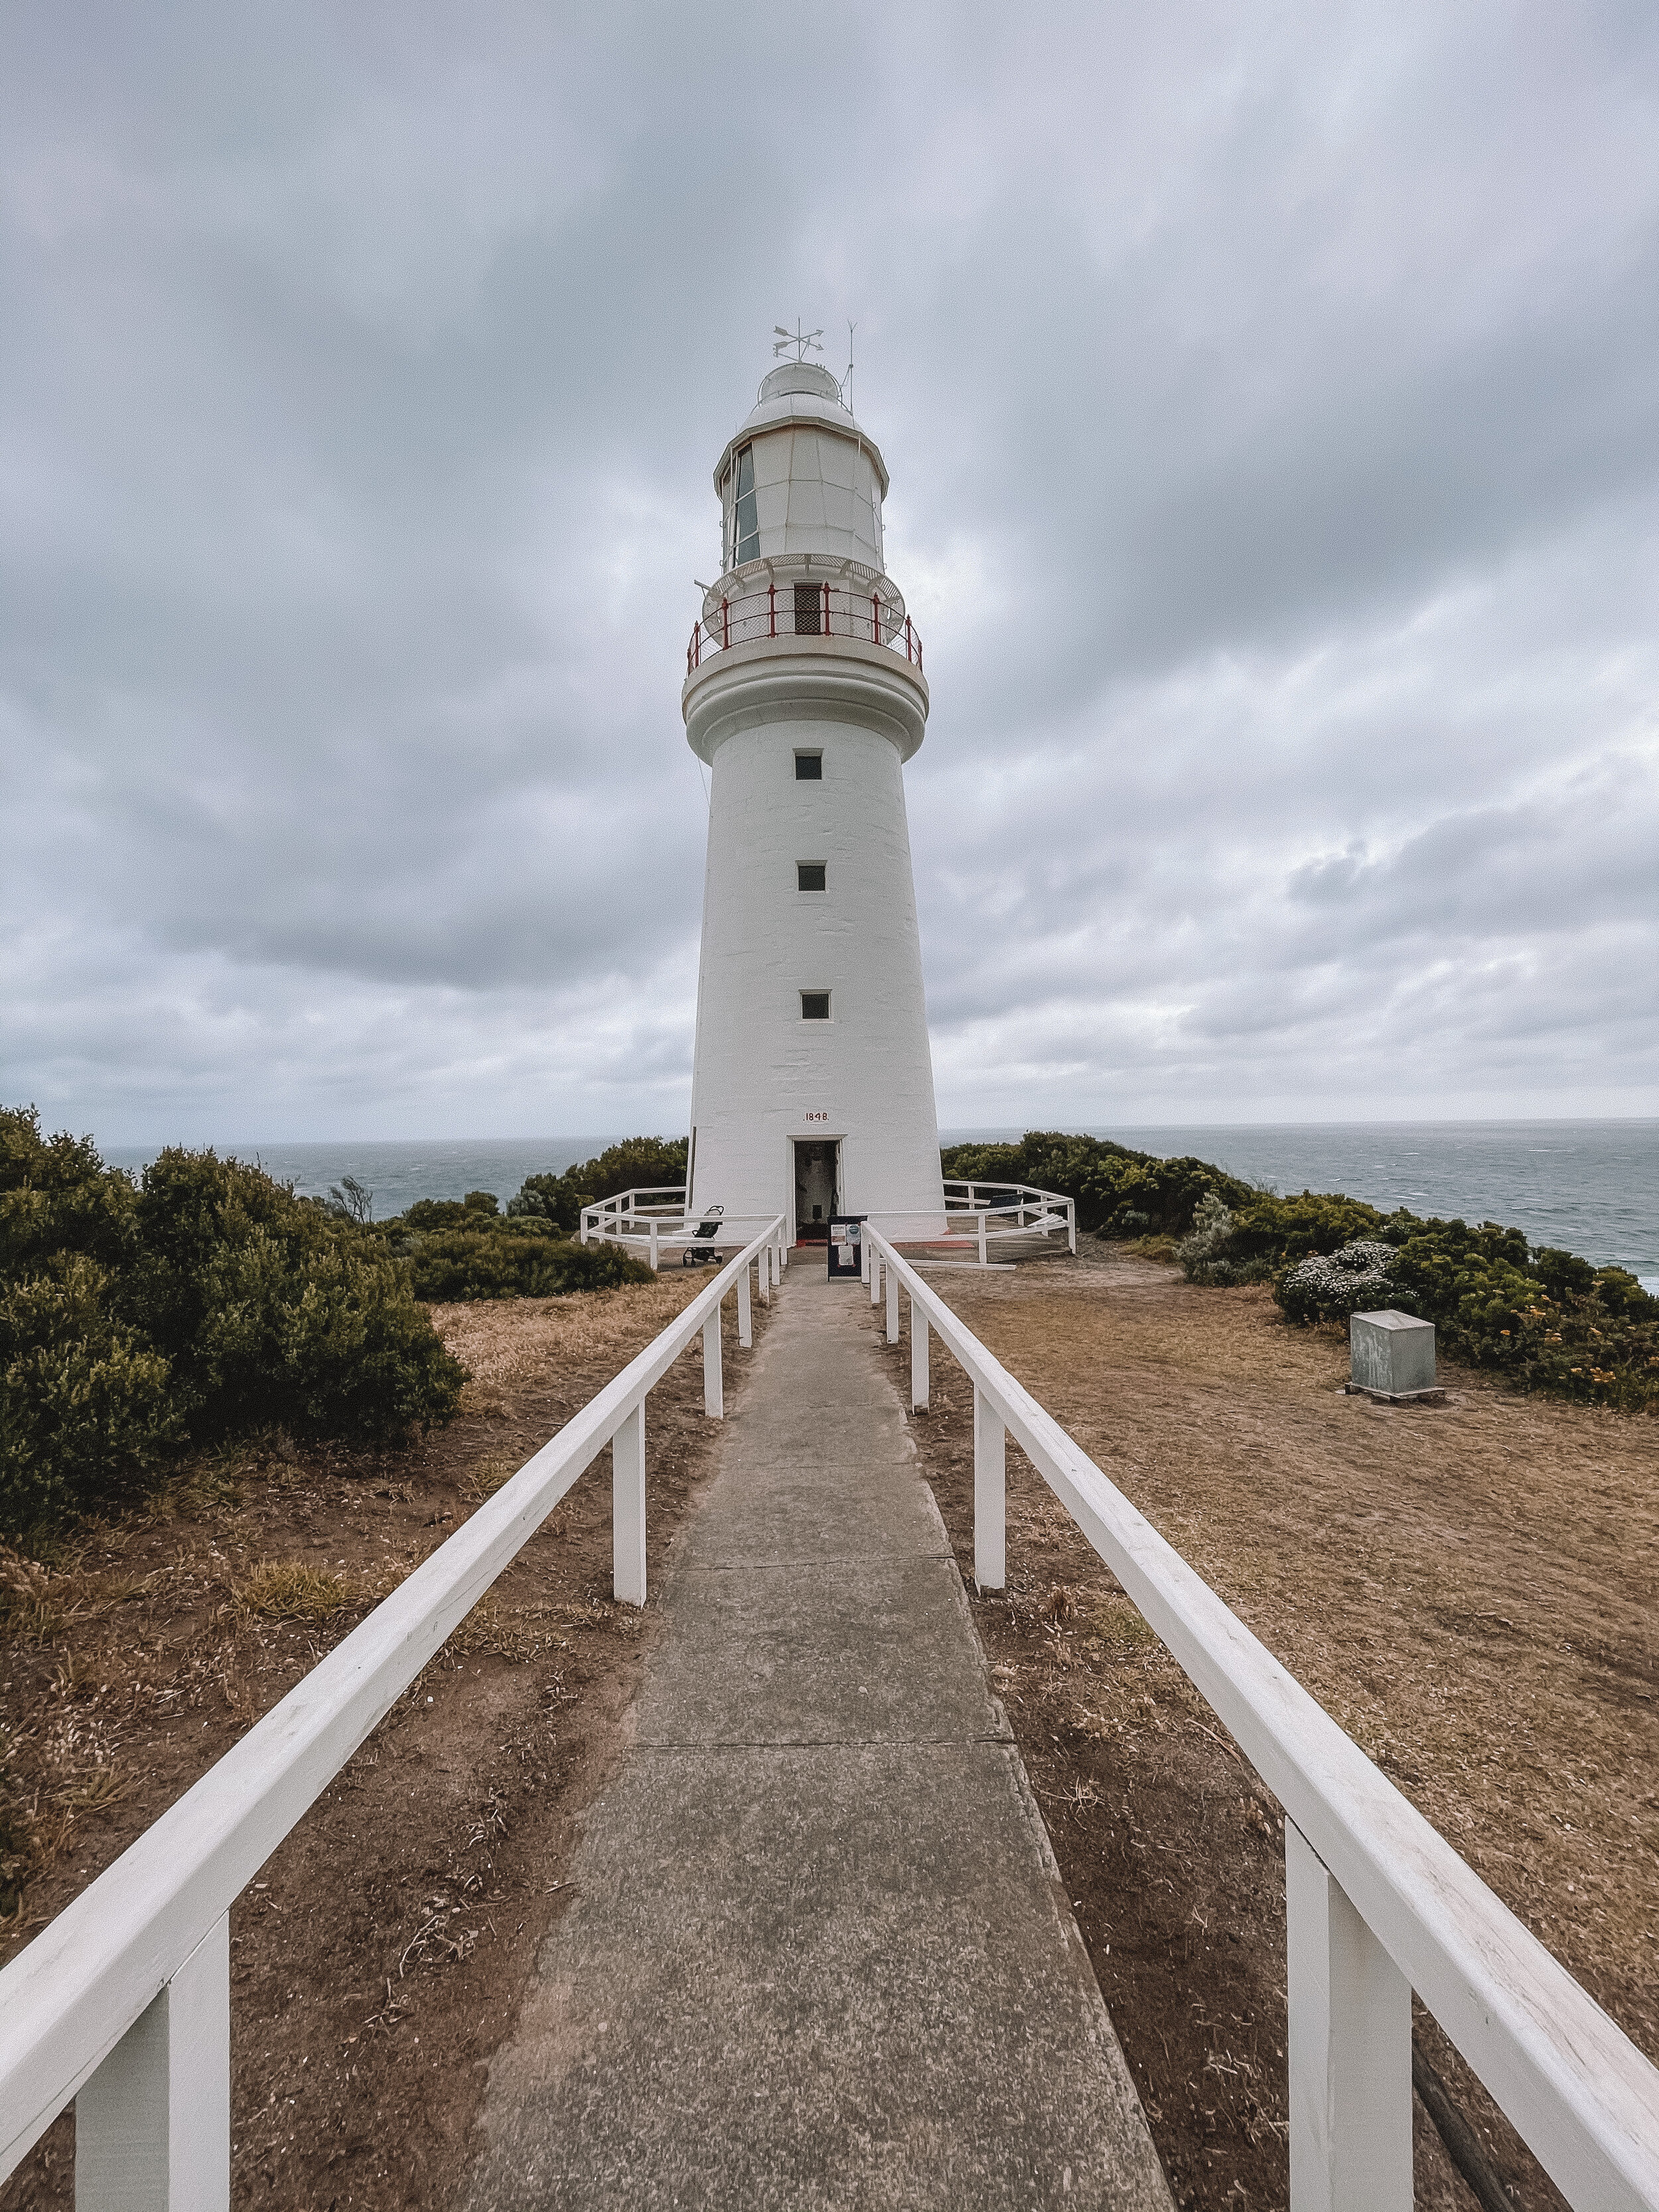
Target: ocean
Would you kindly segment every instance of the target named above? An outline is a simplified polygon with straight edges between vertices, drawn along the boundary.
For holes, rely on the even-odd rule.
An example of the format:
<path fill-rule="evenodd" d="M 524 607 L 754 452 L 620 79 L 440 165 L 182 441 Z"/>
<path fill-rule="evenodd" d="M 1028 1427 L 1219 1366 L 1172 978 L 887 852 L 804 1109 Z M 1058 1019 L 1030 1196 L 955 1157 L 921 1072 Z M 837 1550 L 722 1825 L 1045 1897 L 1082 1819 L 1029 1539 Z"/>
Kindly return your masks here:
<path fill-rule="evenodd" d="M 1159 1156 L 1192 1154 L 1279 1192 L 1340 1191 L 1382 1208 L 1521 1226 L 1533 1243 L 1563 1246 L 1598 1263 L 1626 1266 L 1659 1292 L 1659 1120 L 1139 1126 L 1090 1128 L 1089 1132 Z M 221 1149 L 258 1164 L 303 1194 L 322 1195 L 349 1174 L 373 1192 L 376 1216 L 398 1213 L 421 1197 L 459 1198 L 471 1189 L 489 1189 L 505 1203 L 531 1173 L 557 1172 L 601 1151 L 611 1138 L 228 1145 Z M 1013 1139 L 1018 1129 L 944 1129 L 942 1143 Z M 155 1149 L 112 1147 L 106 1156 L 112 1164 L 142 1168 Z"/>

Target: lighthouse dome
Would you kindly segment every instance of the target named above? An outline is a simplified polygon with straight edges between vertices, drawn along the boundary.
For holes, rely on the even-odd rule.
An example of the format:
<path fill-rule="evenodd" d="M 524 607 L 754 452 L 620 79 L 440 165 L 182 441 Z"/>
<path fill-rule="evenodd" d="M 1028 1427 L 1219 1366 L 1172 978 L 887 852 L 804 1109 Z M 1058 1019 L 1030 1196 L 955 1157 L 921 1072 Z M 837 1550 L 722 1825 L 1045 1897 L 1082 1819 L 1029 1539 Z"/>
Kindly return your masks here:
<path fill-rule="evenodd" d="M 838 408 L 842 406 L 841 382 L 823 365 L 804 361 L 793 361 L 775 368 L 763 380 L 758 399 L 762 404 L 782 394 L 812 394 L 832 400 Z"/>
<path fill-rule="evenodd" d="M 816 556 L 818 563 L 848 563 L 861 572 L 879 575 L 884 571 L 881 508 L 889 478 L 879 451 L 842 401 L 840 384 L 828 370 L 815 363 L 792 361 L 773 369 L 761 383 L 757 401 L 721 455 L 714 479 L 722 504 L 722 575 L 752 563 Z"/>

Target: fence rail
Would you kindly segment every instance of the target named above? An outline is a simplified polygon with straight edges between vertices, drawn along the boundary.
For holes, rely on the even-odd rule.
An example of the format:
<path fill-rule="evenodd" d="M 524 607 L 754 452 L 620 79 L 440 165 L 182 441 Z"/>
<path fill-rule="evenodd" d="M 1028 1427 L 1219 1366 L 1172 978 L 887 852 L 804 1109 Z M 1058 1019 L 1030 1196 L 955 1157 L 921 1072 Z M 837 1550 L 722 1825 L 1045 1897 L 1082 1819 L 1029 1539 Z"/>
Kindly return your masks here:
<path fill-rule="evenodd" d="M 1076 1250 L 1076 1210 L 1073 1200 L 1030 1186 L 947 1178 L 943 1184 L 945 1235 L 916 1241 L 977 1248 L 979 1264 L 988 1266 L 989 1244 L 1000 1240 L 1065 1234 L 1071 1252 Z M 582 1208 L 580 1224 L 580 1241 L 609 1241 L 633 1246 L 647 1255 L 654 1270 L 663 1252 L 689 1249 L 710 1241 L 696 1236 L 699 1218 L 688 1213 L 684 1186 L 637 1187 Z M 863 1217 L 872 1221 L 915 1220 L 924 1208 L 901 1213 L 878 1212 Z M 738 1232 L 757 1217 L 720 1217 L 721 1231 Z"/>
<path fill-rule="evenodd" d="M 883 646 L 902 655 L 921 672 L 922 642 L 910 619 L 877 592 L 866 592 L 830 584 L 799 580 L 721 599 L 718 610 L 695 623 L 687 650 L 687 673 L 695 672 L 708 654 L 738 645 L 783 637 L 838 636 Z"/>
<path fill-rule="evenodd" d="M 938 1334 L 974 1386 L 974 1573 L 982 1589 L 1006 1584 L 1006 1437 L 1011 1433 L 1277 1797 L 1285 1814 L 1291 2212 L 1408 2212 L 1412 2203 L 1411 1996 L 1416 1990 L 1570 2203 L 1584 2212 L 1656 2212 L 1659 2206 L 1659 2071 L 909 1266 L 879 1231 L 866 1232 L 864 1266 L 872 1306 L 884 1302 L 887 1341 L 899 1342 L 899 1286 L 909 1297 L 912 1407 L 927 1405 L 929 1332 Z"/>
<path fill-rule="evenodd" d="M 617 1601 L 642 1606 L 646 1597 L 645 1404 L 650 1392 L 701 1333 L 705 1412 L 722 1416 L 721 1308 L 735 1291 L 739 1345 L 752 1342 L 751 1267 L 766 1300 L 785 1258 L 781 1216 L 769 1221 L 665 1329 L 71 1904 L 0 1975 L 0 2180 L 9 2174 L 67 2104 L 76 2101 L 76 2212 L 225 2212 L 229 2190 L 229 1908 L 246 1884 L 607 1443 L 612 1451 L 613 1587 Z"/>

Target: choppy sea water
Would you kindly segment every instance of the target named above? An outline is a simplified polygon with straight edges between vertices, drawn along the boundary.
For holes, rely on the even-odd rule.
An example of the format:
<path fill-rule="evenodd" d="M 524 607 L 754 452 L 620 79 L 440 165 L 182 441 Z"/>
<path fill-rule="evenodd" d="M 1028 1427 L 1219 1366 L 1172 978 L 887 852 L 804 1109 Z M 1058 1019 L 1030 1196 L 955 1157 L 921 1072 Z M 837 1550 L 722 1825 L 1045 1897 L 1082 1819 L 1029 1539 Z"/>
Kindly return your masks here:
<path fill-rule="evenodd" d="M 349 1175 L 374 1194 L 374 1212 L 379 1219 L 400 1213 L 420 1198 L 460 1199 L 471 1190 L 489 1190 L 504 1205 L 531 1174 L 557 1173 L 603 1151 L 615 1138 L 595 1136 L 537 1139 L 315 1142 L 269 1145 L 227 1143 L 217 1147 L 221 1153 L 258 1164 L 278 1181 L 289 1182 L 301 1195 L 324 1196 Z M 111 1164 L 141 1169 L 159 1148 L 108 1148 L 104 1156 Z"/>
<path fill-rule="evenodd" d="M 1191 1154 L 1283 1194 L 1340 1191 L 1389 1212 L 1401 1206 L 1419 1215 L 1519 1226 L 1534 1243 L 1564 1247 L 1599 1263 L 1625 1266 L 1659 1291 L 1659 1120 L 1120 1127 L 1088 1131 L 1160 1157 Z M 1011 1137 L 1016 1131 L 942 1133 L 942 1141 Z"/>
<path fill-rule="evenodd" d="M 1383 1208 L 1519 1225 L 1534 1243 L 1560 1245 L 1600 1263 L 1623 1264 L 1659 1291 L 1659 1120 L 1638 1121 L 1102 1127 L 1088 1132 L 1161 1156 L 1189 1153 L 1283 1192 L 1341 1191 Z M 505 1203 L 530 1173 L 560 1172 L 614 1139 L 598 1137 L 513 1139 L 223 1145 L 221 1150 L 258 1164 L 304 1194 L 321 1195 L 349 1174 L 372 1191 L 377 1217 L 397 1213 L 421 1197 L 459 1198 L 472 1188 L 491 1190 Z M 1013 1129 L 942 1130 L 945 1143 L 1017 1138 Z M 112 1164 L 141 1168 L 154 1149 L 112 1148 L 106 1155 Z"/>

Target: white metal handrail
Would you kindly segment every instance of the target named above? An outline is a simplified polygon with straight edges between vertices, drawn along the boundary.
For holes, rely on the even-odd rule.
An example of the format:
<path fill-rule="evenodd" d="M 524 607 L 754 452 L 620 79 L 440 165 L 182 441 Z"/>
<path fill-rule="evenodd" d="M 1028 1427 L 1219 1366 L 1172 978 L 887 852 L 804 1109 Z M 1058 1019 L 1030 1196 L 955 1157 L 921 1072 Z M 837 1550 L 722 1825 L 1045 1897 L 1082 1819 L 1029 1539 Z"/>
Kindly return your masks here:
<path fill-rule="evenodd" d="M 1412 2203 L 1411 1993 L 1415 1990 L 1570 2203 L 1585 2212 L 1659 2212 L 1659 2073 L 1629 2039 L 881 1235 L 872 1230 L 863 1242 L 872 1305 L 884 1298 L 887 1340 L 899 1341 L 898 1285 L 910 1298 L 912 1407 L 928 1402 L 928 1331 L 937 1332 L 972 1383 L 975 1395 L 975 1574 L 983 1589 L 1006 1584 L 1006 1434 L 1012 1434 L 1275 1795 L 1285 1812 L 1291 2212 L 1408 2212 Z"/>
<path fill-rule="evenodd" d="M 944 1183 L 948 1222 L 952 1214 L 974 1217 L 981 1263 L 985 1264 L 989 1241 L 1064 1231 L 1070 1252 L 1076 1251 L 1076 1201 L 1068 1196 L 1021 1184 L 946 1178 Z"/>
<path fill-rule="evenodd" d="M 645 1399 L 701 1332 L 706 1413 L 722 1417 L 721 1308 L 735 1290 L 739 1344 L 752 1343 L 751 1267 L 766 1301 L 783 1262 L 783 1218 L 769 1221 L 653 1340 L 52 1922 L 0 1975 L 0 2179 L 4 2179 L 71 2099 L 76 2100 L 76 2212 L 142 2205 L 159 2212 L 225 2212 L 229 2190 L 228 1911 L 235 1898 L 607 1443 L 612 1451 L 613 1587 L 617 1601 L 642 1606 L 646 1597 Z"/>
<path fill-rule="evenodd" d="M 977 1247 L 980 1265 L 988 1264 L 988 1244 L 997 1240 L 1065 1234 L 1070 1251 L 1076 1251 L 1076 1205 L 1071 1198 L 1030 1186 L 951 1178 L 942 1182 L 945 1234 L 917 1241 Z M 684 1249 L 703 1240 L 695 1235 L 699 1220 L 686 1212 L 684 1186 L 634 1188 L 583 1207 L 580 1219 L 580 1238 L 638 1246 L 655 1269 L 662 1251 Z M 861 1217 L 872 1221 L 915 1221 L 915 1209 L 900 1212 L 876 1212 Z M 723 1217 L 721 1230 L 740 1231 L 759 1217 Z"/>
<path fill-rule="evenodd" d="M 976 1247 L 980 1266 L 988 1266 L 989 1244 L 996 1241 L 1064 1234 L 1072 1254 L 1076 1250 L 1076 1205 L 1071 1198 L 1028 1185 L 946 1179 L 943 1184 L 945 1229 L 942 1237 L 903 1236 L 903 1243 Z M 898 1212 L 878 1210 L 860 1217 L 870 1223 L 915 1220 L 915 1211 Z"/>
<path fill-rule="evenodd" d="M 767 1218 L 760 1215 L 691 1216 L 685 1208 L 684 1186 L 631 1189 L 581 1209 L 579 1239 L 614 1243 L 640 1250 L 655 1272 L 663 1251 L 696 1251 L 705 1254 L 751 1233 L 755 1224 Z M 711 1238 L 706 1232 L 709 1218 L 717 1221 L 716 1233 Z M 667 1200 L 670 1203 L 641 1203 Z"/>

